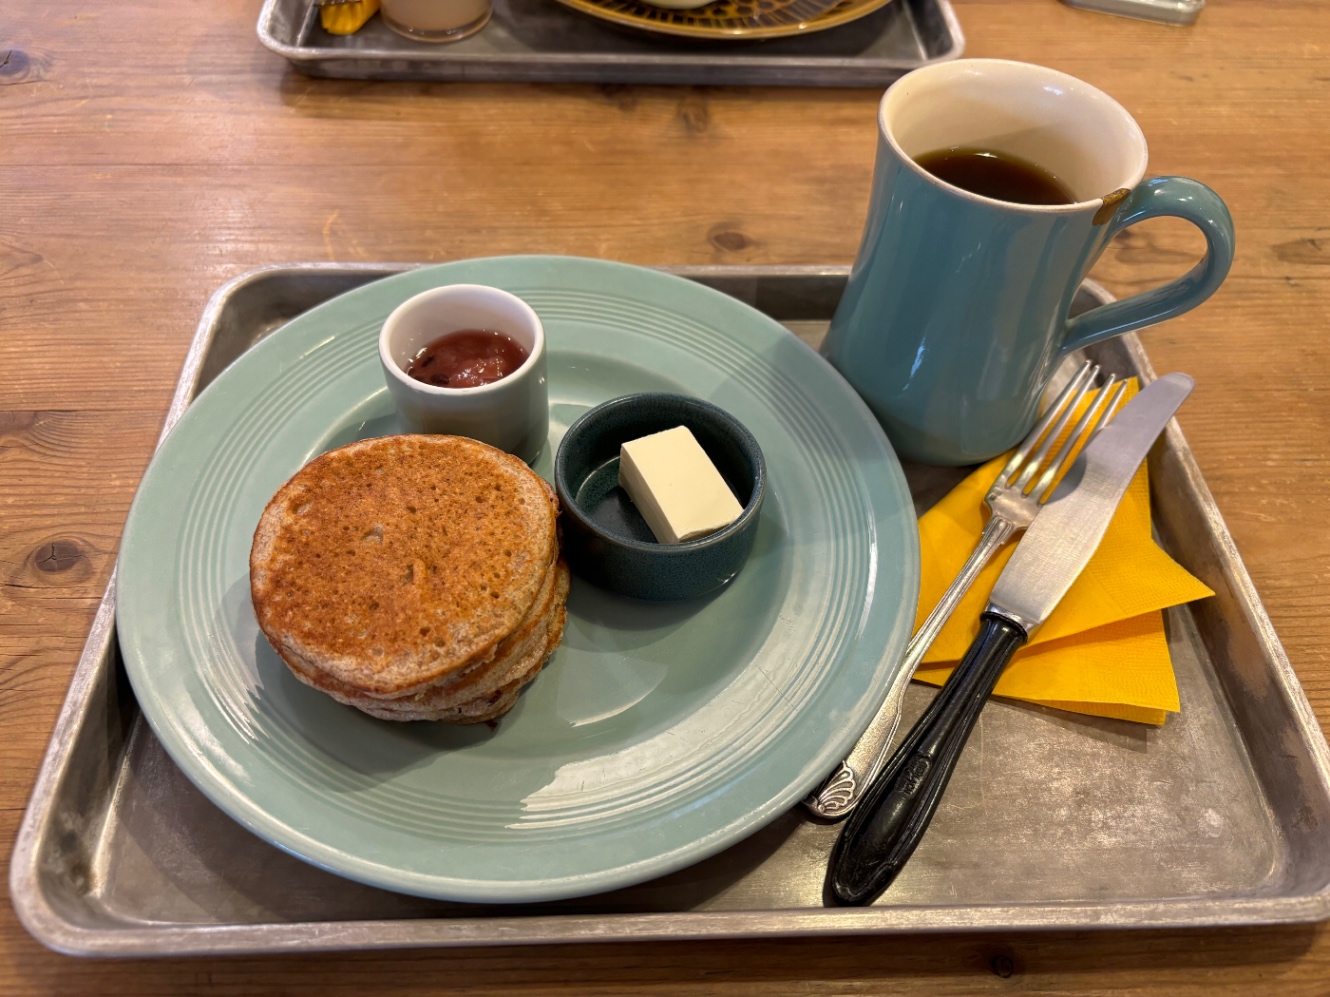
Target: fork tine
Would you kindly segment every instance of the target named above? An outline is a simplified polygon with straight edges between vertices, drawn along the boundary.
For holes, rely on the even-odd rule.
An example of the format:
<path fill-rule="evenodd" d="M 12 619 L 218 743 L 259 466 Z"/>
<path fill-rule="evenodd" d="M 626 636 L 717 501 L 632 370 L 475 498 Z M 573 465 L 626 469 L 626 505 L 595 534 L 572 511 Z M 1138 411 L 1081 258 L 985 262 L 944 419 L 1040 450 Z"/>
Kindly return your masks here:
<path fill-rule="evenodd" d="M 1082 389 L 1087 377 L 1092 381 L 1098 367 L 1087 359 L 1021 443 L 997 477 L 997 481 L 1007 483 L 1007 479 L 1017 471 L 1053 421 L 1064 409 L 1069 399 Z"/>
<path fill-rule="evenodd" d="M 1110 418 L 1126 385 L 1114 375 L 1110 375 L 1065 440 L 1054 458 L 1049 464 L 1030 493 L 1042 501 L 1057 475 L 1072 453 L 1079 441 L 1088 442 Z M 1116 384 L 1117 390 L 1112 392 Z"/>
<path fill-rule="evenodd" d="M 1097 365 L 1093 370 L 1091 376 L 1077 391 L 1071 399 L 1013 485 L 1024 493 L 1030 481 L 1039 471 L 1045 459 L 1058 437 L 1093 384 L 1094 375 L 1099 371 Z"/>
<path fill-rule="evenodd" d="M 1118 388 L 1110 403 L 1108 411 L 1102 416 L 1100 422 L 1096 424 L 1091 437 L 1099 431 L 1112 417 L 1121 404 L 1127 388 L 1127 382 L 1123 381 L 1118 386 Z"/>
<path fill-rule="evenodd" d="M 1128 386 L 1126 380 L 1120 380 L 1114 376 L 1105 384 L 1104 389 L 1105 395 L 1114 381 L 1117 382 L 1116 389 L 1110 398 L 1106 407 L 1086 436 L 1084 441 L 1087 445 L 1103 427 L 1109 422 L 1120 406 Z"/>
<path fill-rule="evenodd" d="M 1087 445 L 1111 419 L 1115 415 L 1123 400 L 1128 384 L 1125 380 L 1118 382 L 1116 390 L 1099 418 L 1086 437 L 1085 442 Z"/>

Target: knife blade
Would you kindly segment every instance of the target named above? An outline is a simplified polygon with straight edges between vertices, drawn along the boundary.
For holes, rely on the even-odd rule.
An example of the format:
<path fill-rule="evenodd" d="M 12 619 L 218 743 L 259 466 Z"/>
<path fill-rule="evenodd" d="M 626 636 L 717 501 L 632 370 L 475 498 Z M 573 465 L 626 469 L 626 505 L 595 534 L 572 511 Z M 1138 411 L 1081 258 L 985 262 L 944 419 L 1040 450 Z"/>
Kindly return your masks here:
<path fill-rule="evenodd" d="M 958 759 L 1006 663 L 1053 611 L 1096 550 L 1134 474 L 1157 437 L 1195 385 L 1186 374 L 1169 374 L 1149 384 L 1085 447 L 1024 536 L 997 581 L 981 619 L 980 631 L 960 664 L 881 771 L 846 824 L 833 849 L 825 882 L 828 900 L 855 906 L 871 902 L 893 882 L 923 837 Z"/>

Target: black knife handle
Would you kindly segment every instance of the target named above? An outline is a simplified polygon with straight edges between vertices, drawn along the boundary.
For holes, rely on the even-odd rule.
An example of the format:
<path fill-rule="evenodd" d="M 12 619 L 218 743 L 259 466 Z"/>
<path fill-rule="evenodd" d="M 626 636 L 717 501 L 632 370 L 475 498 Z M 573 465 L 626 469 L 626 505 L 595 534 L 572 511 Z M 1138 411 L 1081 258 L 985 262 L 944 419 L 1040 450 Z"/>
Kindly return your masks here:
<path fill-rule="evenodd" d="M 851 815 L 832 852 L 827 881 L 828 893 L 838 904 L 867 905 L 891 884 L 919 843 L 936 810 L 957 761 L 994 686 L 1010 658 L 1028 638 L 1024 630 L 1000 615 L 983 614 L 980 631 L 956 670 L 883 768 Z"/>

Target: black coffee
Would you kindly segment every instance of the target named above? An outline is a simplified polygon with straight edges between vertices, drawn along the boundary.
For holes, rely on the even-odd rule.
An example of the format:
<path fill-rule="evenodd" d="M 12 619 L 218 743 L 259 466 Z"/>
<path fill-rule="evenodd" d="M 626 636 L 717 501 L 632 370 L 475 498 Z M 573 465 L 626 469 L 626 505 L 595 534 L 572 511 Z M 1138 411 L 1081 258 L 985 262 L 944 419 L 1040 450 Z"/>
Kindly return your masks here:
<path fill-rule="evenodd" d="M 1038 165 L 1012 155 L 976 148 L 958 147 L 933 151 L 914 158 L 917 164 L 942 181 L 976 194 L 998 200 L 1035 205 L 1058 205 L 1075 203 L 1076 199 L 1069 189 L 1051 173 Z"/>

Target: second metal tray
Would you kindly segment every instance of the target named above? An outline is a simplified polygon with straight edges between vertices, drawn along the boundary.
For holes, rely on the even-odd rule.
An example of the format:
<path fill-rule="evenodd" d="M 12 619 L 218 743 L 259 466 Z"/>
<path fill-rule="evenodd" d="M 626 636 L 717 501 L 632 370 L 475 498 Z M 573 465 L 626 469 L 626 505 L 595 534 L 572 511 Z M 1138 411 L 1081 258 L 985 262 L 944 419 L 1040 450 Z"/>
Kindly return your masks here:
<path fill-rule="evenodd" d="M 1175 422 L 1151 455 L 1152 498 L 1160 542 L 1217 592 L 1216 597 L 1167 612 L 1168 638 L 1181 690 L 1182 712 L 1157 729 L 995 700 L 988 705 L 932 828 L 904 874 L 875 907 L 825 910 L 820 899 L 825 862 L 837 828 L 809 822 L 797 807 L 742 843 L 695 866 L 633 888 L 562 903 L 503 907 L 438 902 L 384 892 L 320 871 L 250 835 L 213 806 L 183 777 L 150 732 L 123 673 L 115 640 L 113 584 L 102 602 L 43 764 L 11 863 L 11 896 L 21 920 L 44 944 L 64 952 L 106 955 L 153 955 L 876 932 L 1254 924 L 1319 920 L 1330 916 L 1330 751 Z M 304 264 L 256 269 L 219 289 L 202 317 L 168 416 L 168 430 L 195 395 L 232 360 L 285 321 L 344 291 L 405 268 L 391 265 Z M 820 338 L 845 284 L 844 268 L 713 268 L 675 270 L 753 304 L 813 343 Z M 1137 339 L 1130 335 L 1095 349 L 1095 358 L 1120 374 L 1154 375 Z M 957 479 L 954 470 L 906 467 L 919 509 L 926 508 Z M 911 687 L 906 719 L 918 713 L 933 691 Z M 1106 296 L 1089 285 L 1078 301 L 1085 308 Z"/>
<path fill-rule="evenodd" d="M 457 43 L 432 45 L 400 37 L 375 17 L 353 36 L 335 36 L 323 31 L 311 0 L 265 0 L 258 22 L 259 41 L 307 75 L 382 80 L 500 81 L 631 84 L 745 85 L 883 87 L 915 67 L 959 57 L 965 42 L 948 0 L 893 0 L 877 11 L 848 24 L 803 36 L 759 41 L 692 40 L 655 35 L 604 23 L 551 0 L 495 0 L 494 17 L 482 31 Z"/>

